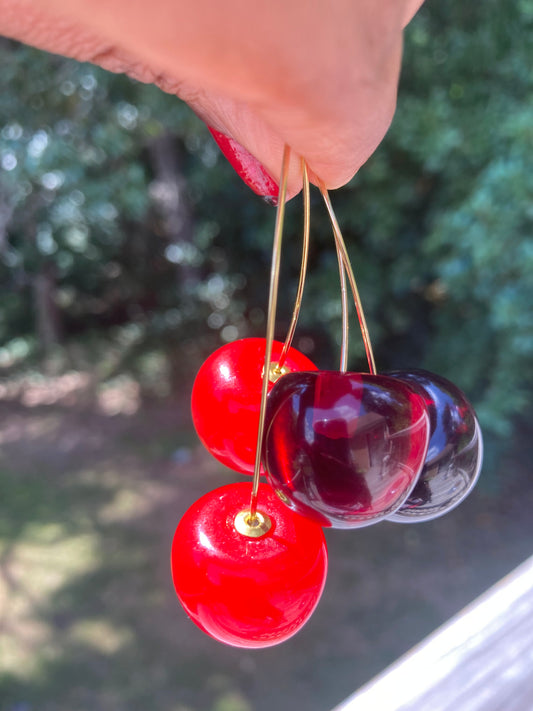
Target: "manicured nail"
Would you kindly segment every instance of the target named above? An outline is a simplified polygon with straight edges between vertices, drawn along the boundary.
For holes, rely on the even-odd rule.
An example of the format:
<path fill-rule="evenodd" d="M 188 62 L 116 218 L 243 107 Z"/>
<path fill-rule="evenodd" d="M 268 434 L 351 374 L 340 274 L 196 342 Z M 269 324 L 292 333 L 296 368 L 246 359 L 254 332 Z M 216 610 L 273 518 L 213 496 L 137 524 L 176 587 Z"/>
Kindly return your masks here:
<path fill-rule="evenodd" d="M 276 205 L 279 191 L 278 185 L 266 171 L 259 161 L 252 156 L 249 152 L 238 143 L 231 138 L 221 133 L 210 127 L 208 127 L 211 134 L 226 158 L 243 181 L 257 194 L 261 196 L 270 204 Z"/>

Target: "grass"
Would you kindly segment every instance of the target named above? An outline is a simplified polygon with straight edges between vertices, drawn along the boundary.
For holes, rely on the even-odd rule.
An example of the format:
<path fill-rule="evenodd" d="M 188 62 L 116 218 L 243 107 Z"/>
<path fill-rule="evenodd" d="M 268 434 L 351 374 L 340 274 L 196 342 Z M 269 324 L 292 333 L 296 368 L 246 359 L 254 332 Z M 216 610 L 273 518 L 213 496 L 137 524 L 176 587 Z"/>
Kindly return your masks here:
<path fill-rule="evenodd" d="M 533 491 L 527 486 L 530 450 L 508 462 L 518 478 L 501 489 L 498 498 L 479 493 L 450 515 L 432 523 L 413 527 L 384 524 L 351 532 L 329 531 L 330 569 L 326 590 L 315 615 L 301 633 L 282 646 L 254 652 L 224 647 L 209 639 L 189 622 L 176 601 L 169 574 L 169 551 L 175 525 L 186 508 L 205 491 L 229 481 L 231 475 L 196 445 L 185 405 L 164 403 L 131 415 L 113 415 L 59 404 L 27 406 L 16 402 L 0 402 L 2 448 L 0 473 L 0 711 L 265 711 L 304 708 L 308 711 L 327 711 L 531 553 Z"/>

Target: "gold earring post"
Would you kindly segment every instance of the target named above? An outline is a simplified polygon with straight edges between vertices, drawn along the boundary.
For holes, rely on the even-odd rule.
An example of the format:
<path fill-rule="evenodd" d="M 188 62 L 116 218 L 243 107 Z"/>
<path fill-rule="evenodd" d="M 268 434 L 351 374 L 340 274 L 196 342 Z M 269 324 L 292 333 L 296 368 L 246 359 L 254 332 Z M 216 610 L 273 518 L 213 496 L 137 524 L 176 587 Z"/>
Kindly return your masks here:
<path fill-rule="evenodd" d="M 357 285 L 344 240 L 334 212 L 328 192 L 322 182 L 319 187 L 326 206 L 332 227 L 337 248 L 341 256 L 344 267 L 351 287 L 364 345 L 370 374 L 376 374 L 377 371 L 369 333 Z"/>
<path fill-rule="evenodd" d="M 304 218 L 302 242 L 302 256 L 300 270 L 299 281 L 291 321 L 283 347 L 282 351 L 277 364 L 275 375 L 281 375 L 284 363 L 292 342 L 300 312 L 307 269 L 310 239 L 310 189 L 307 166 L 303 158 L 301 162 L 302 169 L 303 191 L 303 202 Z"/>
<path fill-rule="evenodd" d="M 343 256 L 336 239 L 335 241 L 339 269 L 341 296 L 342 320 L 342 337 L 341 344 L 340 371 L 344 373 L 347 371 L 348 359 L 349 335 L 349 321 L 348 298 L 346 279 L 346 271 L 344 265 Z"/>
<path fill-rule="evenodd" d="M 269 292 L 267 319 L 265 352 L 258 431 L 255 461 L 248 524 L 254 526 L 256 519 L 258 491 L 259 487 L 264 427 L 271 363 L 272 346 L 274 335 L 281 256 L 281 248 L 285 208 L 288 169 L 290 156 L 290 148 L 286 145 L 284 149 L 277 211 L 273 242 Z"/>

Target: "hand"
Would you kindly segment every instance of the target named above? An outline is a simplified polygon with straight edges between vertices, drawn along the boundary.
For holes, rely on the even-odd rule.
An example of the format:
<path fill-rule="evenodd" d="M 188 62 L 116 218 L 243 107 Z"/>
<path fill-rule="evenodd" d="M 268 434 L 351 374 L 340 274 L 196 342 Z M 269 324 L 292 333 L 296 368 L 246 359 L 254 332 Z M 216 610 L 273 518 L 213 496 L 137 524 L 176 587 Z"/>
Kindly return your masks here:
<path fill-rule="evenodd" d="M 184 100 L 210 127 L 230 138 L 222 146 L 244 179 L 257 193 L 274 194 L 278 191 L 268 176 L 278 182 L 284 143 L 293 149 L 288 184 L 289 197 L 300 191 L 301 183 L 299 155 L 306 159 L 313 182 L 321 181 L 329 188 L 339 187 L 349 181 L 382 140 L 394 114 L 401 53 L 403 28 L 419 6 L 422 0 L 269 0 L 263 3 L 240 0 L 196 0 L 187 3 L 174 0 L 68 0 L 0 0 L 0 33 L 38 47 L 154 83 Z"/>

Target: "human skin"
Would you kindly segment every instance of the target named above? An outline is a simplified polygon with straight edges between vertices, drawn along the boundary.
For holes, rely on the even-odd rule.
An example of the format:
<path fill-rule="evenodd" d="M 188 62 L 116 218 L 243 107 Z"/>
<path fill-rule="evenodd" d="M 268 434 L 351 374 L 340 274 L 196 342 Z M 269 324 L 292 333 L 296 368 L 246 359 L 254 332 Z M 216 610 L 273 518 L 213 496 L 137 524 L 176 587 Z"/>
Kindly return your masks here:
<path fill-rule="evenodd" d="M 191 3 L 177 0 L 47 0 L 0 0 L 0 34 L 51 52 L 94 63 L 114 72 L 124 72 L 140 81 L 151 82 L 183 99 L 208 125 L 231 140 L 225 147 L 227 156 L 236 148 L 241 177 L 257 192 L 274 195 L 279 178 L 284 144 L 292 148 L 288 179 L 288 197 L 295 195 L 301 188 L 301 156 L 307 161 L 312 181 L 336 189 L 350 180 L 379 144 L 387 130 L 394 114 L 401 57 L 403 29 L 423 0 L 271 0 L 259 3 L 248 0 L 195 0 Z"/>

